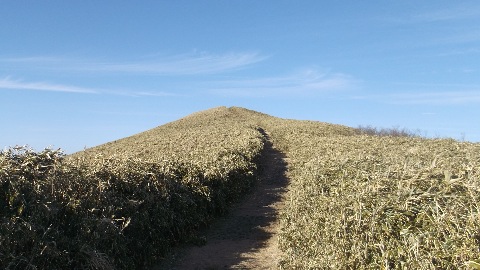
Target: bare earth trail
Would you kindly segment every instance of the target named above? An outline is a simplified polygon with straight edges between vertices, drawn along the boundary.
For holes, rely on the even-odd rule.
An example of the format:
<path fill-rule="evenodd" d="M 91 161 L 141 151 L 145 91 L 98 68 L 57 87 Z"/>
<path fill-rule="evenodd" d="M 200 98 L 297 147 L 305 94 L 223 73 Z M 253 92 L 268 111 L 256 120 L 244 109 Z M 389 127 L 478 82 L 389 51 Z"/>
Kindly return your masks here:
<path fill-rule="evenodd" d="M 280 256 L 277 239 L 278 225 L 278 214 L 283 205 L 283 200 L 288 182 L 286 175 L 287 167 L 285 155 L 273 147 L 268 136 L 265 132 L 264 135 L 267 139 L 261 162 L 261 168 L 259 180 L 250 192 L 243 200 L 233 207 L 230 213 L 213 224 L 206 233 L 206 244 L 202 246 L 194 246 L 185 248 L 177 254 L 175 258 L 153 269 L 207 269 L 211 270 L 218 269 L 277 269 Z"/>

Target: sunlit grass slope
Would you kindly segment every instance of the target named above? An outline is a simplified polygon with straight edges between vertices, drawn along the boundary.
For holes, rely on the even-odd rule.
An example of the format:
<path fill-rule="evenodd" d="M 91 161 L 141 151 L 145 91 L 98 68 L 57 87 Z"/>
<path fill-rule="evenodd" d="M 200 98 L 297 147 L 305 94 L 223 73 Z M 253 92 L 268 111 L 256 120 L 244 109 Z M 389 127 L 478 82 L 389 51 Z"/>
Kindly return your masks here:
<path fill-rule="evenodd" d="M 259 127 L 228 108 L 217 108 L 195 114 L 137 135 L 96 147 L 64 158 L 60 152 L 48 150 L 38 153 L 22 148 L 11 149 L 0 153 L 0 201 L 1 205 L 0 240 L 0 269 L 131 269 L 142 268 L 156 261 L 175 244 L 186 241 L 201 241 L 195 233 L 197 229 L 207 224 L 217 215 L 226 212 L 229 205 L 240 197 L 255 182 L 257 169 L 256 163 L 264 146 L 264 138 Z"/>
<path fill-rule="evenodd" d="M 288 158 L 290 183 L 284 208 L 281 213 L 279 242 L 283 253 L 280 267 L 284 269 L 455 269 L 480 266 L 480 144 L 443 139 L 425 139 L 413 136 L 392 137 L 388 131 L 381 136 L 367 135 L 361 130 L 320 122 L 281 119 L 241 108 L 221 107 L 193 114 L 179 120 L 142 133 L 65 157 L 55 151 L 36 153 L 22 149 L 4 151 L 0 156 L 0 209 L 1 213 L 0 236 L 0 268 L 13 269 L 35 268 L 44 269 L 127 269 L 142 268 L 161 257 L 175 244 L 186 241 L 200 241 L 195 233 L 198 228 L 207 225 L 216 215 L 226 212 L 229 206 L 254 183 L 266 132 L 276 148 L 284 152 Z"/>
<path fill-rule="evenodd" d="M 282 263 L 283 269 L 456 269 L 476 266 L 480 255 L 480 144 L 467 143 L 446 139 L 424 139 L 416 137 L 399 137 L 356 135 L 345 128 L 318 123 L 310 124 L 303 122 L 274 119 L 266 125 L 278 146 L 284 150 L 289 158 L 291 182 L 281 220 L 280 245 L 285 254 Z"/>
<path fill-rule="evenodd" d="M 209 167 L 213 163 L 217 162 L 219 158 L 241 152 L 250 160 L 253 153 L 244 153 L 246 148 L 255 150 L 262 145 L 257 142 L 263 137 L 258 130 L 258 126 L 234 111 L 225 107 L 219 107 L 190 115 L 181 119 L 127 138 L 107 143 L 76 154 L 73 156 L 93 156 L 97 155 L 134 158 L 139 158 L 145 161 L 162 161 L 166 160 L 183 162 L 204 167 Z"/>

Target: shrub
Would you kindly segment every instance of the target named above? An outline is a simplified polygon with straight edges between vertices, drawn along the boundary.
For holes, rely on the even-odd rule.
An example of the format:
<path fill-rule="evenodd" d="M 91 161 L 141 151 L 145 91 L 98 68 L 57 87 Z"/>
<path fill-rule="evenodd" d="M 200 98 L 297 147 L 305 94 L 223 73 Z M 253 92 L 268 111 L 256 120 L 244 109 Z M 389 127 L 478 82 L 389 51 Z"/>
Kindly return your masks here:
<path fill-rule="evenodd" d="M 379 128 L 371 126 L 360 126 L 356 129 L 356 133 L 360 135 L 381 136 L 402 137 L 420 137 L 420 130 L 417 130 L 413 131 L 406 128 L 393 127 L 391 128 Z"/>
<path fill-rule="evenodd" d="M 203 119 L 207 122 L 198 122 L 196 118 L 187 119 L 135 137 L 65 157 L 60 150 L 46 150 L 37 153 L 28 148 L 16 147 L 0 152 L 0 269 L 133 269 L 144 268 L 159 259 L 175 245 L 196 238 L 198 229 L 208 225 L 213 218 L 228 211 L 228 207 L 250 188 L 256 178 L 256 162 L 263 148 L 263 137 L 256 126 L 243 124 L 214 115 Z"/>

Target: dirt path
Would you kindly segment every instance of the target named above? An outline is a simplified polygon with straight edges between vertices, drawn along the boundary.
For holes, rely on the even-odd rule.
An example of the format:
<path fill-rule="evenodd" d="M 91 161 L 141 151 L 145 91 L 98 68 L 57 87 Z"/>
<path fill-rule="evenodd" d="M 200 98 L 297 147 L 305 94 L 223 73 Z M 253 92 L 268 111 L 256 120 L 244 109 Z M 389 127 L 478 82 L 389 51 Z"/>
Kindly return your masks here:
<path fill-rule="evenodd" d="M 280 251 L 277 245 L 278 214 L 283 205 L 283 196 L 286 191 L 287 183 L 286 171 L 287 167 L 284 154 L 274 148 L 267 134 L 264 134 L 267 140 L 261 164 L 262 169 L 259 181 L 248 195 L 232 209 L 231 213 L 217 221 L 206 233 L 206 245 L 189 247 L 180 252 L 175 259 L 156 267 L 155 269 L 210 269 L 276 269 L 280 255 Z"/>

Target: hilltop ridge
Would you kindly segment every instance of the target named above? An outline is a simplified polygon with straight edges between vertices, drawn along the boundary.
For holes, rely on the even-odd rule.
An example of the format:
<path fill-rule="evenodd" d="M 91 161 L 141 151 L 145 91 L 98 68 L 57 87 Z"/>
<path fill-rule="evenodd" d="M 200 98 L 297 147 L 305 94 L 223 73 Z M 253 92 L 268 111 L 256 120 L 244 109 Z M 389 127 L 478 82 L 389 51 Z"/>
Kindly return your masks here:
<path fill-rule="evenodd" d="M 221 145 L 223 134 L 229 132 L 229 126 L 240 126 L 250 129 L 252 128 L 273 129 L 294 125 L 301 127 L 302 132 L 309 132 L 326 135 L 335 133 L 342 134 L 354 134 L 354 129 L 349 127 L 315 121 L 283 119 L 259 112 L 240 107 L 229 107 L 221 106 L 193 113 L 179 119 L 140 133 L 90 148 L 73 155 L 92 154 L 113 155 L 117 154 L 148 158 L 147 152 L 152 153 L 156 151 L 165 151 L 172 142 L 178 139 L 184 141 L 198 142 L 197 137 L 198 133 L 213 132 L 212 135 L 218 134 L 218 137 L 210 136 L 213 140 L 212 143 L 217 143 Z M 198 148 L 206 145 L 198 144 Z M 191 147 L 196 147 L 192 143 Z"/>

